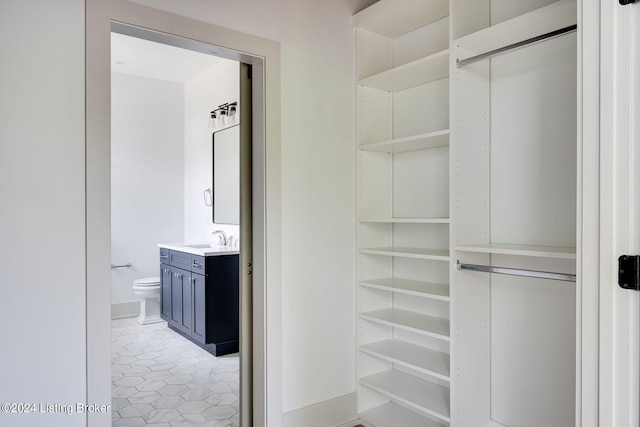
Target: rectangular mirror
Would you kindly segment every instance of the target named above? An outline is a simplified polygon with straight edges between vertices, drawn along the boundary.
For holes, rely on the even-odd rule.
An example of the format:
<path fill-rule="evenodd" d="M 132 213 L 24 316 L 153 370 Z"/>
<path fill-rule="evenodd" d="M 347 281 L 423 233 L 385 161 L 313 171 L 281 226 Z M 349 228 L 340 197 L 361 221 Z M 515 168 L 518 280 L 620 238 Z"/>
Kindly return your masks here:
<path fill-rule="evenodd" d="M 213 222 L 219 224 L 239 224 L 239 190 L 240 186 L 239 181 L 240 174 L 239 163 L 239 124 L 213 133 L 213 186 L 213 196 L 212 200 L 213 208 Z"/>

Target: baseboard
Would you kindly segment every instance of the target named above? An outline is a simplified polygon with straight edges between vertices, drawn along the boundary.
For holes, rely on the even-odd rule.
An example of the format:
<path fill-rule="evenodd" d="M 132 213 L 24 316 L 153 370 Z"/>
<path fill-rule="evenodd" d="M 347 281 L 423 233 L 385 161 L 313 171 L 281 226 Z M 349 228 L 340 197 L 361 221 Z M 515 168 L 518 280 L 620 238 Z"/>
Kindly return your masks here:
<path fill-rule="evenodd" d="M 337 427 L 352 427 L 359 424 L 357 419 L 356 408 L 357 404 L 356 393 L 354 392 L 346 395 L 288 412 L 283 414 L 283 427 L 326 427 L 330 426 Z"/>
<path fill-rule="evenodd" d="M 133 300 L 135 301 L 130 301 L 114 303 L 111 304 L 111 320 L 118 319 L 134 317 L 138 316 L 140 312 L 140 300 Z"/>

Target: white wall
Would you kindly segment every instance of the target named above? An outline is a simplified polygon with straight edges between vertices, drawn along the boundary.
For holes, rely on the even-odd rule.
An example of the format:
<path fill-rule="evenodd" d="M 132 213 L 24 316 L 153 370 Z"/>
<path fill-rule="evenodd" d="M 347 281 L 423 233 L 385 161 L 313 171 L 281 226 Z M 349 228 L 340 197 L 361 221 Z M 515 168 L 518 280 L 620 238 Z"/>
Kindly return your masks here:
<path fill-rule="evenodd" d="M 84 110 L 85 105 L 84 54 L 84 0 L 31 0 L 27 2 L 1 1 L 0 38 L 8 42 L 0 44 L 0 170 L 0 271 L 0 325 L 0 378 L 0 402 L 68 404 L 86 401 L 85 225 Z M 0 412 L 0 426 L 85 426 L 85 416 L 76 414 L 20 414 Z"/>
<path fill-rule="evenodd" d="M 113 264 L 131 263 L 132 267 L 111 270 L 112 316 L 132 314 L 129 304 L 119 304 L 138 300 L 131 288 L 133 280 L 138 278 L 159 276 L 157 243 L 183 242 L 185 165 L 184 140 L 185 119 L 184 112 L 184 84 L 112 72 L 111 137 L 111 245 L 111 260 Z"/>
<path fill-rule="evenodd" d="M 184 84 L 185 98 L 185 203 L 184 232 L 185 241 L 197 243 L 202 242 L 213 242 L 212 231 L 222 229 L 230 236 L 238 237 L 239 229 L 238 225 L 221 225 L 212 223 L 212 216 L 211 207 L 204 204 L 203 190 L 212 186 L 212 130 L 208 126 L 209 113 L 223 103 L 239 101 L 239 63 L 235 61 L 223 60 L 199 75 Z"/>
<path fill-rule="evenodd" d="M 2 401 L 82 401 L 86 392 L 85 358 L 84 189 L 84 2 L 78 0 L 32 1 L 2 3 L 0 32 L 4 39 L 13 41 L 0 46 L 2 82 L 1 163 L 3 206 L 17 206 L 15 212 L 2 208 L 2 264 L 7 271 L 0 282 L 7 291 L 0 306 L 2 323 L 11 324 L 35 311 L 39 314 L 20 323 L 20 328 L 2 328 L 2 346 L 12 350 L 2 352 L 2 382 L 13 386 L 0 388 Z M 354 392 L 354 254 L 353 43 L 350 16 L 374 0 L 279 0 L 214 3 L 207 0 L 143 0 L 147 5 L 281 42 L 282 101 L 283 323 L 283 367 L 283 385 L 283 411 L 289 411 Z M 36 417 L 7 418 L 12 426 L 37 425 Z M 35 244 L 40 255 L 38 268 L 33 268 Z M 55 418 L 44 416 L 42 425 L 55 425 Z M 65 426 L 85 425 L 66 417 Z M 95 76 L 86 76 L 90 87 Z"/>

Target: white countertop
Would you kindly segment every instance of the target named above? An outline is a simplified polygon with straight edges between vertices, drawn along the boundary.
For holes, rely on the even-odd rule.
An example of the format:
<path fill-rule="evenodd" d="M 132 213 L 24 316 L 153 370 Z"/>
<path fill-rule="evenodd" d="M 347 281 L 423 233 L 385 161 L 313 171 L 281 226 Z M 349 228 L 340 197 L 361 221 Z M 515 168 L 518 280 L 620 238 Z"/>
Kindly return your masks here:
<path fill-rule="evenodd" d="M 214 245 L 207 243 L 168 243 L 170 244 L 159 243 L 158 247 L 192 254 L 202 256 L 209 256 L 226 255 L 239 254 L 239 249 L 222 246 Z"/>

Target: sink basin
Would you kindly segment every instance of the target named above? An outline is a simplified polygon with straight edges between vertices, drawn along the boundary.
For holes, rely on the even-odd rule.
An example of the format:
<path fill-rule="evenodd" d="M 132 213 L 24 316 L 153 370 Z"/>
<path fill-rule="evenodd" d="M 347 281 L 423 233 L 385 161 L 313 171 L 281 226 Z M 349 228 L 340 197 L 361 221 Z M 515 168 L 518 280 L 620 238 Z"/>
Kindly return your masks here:
<path fill-rule="evenodd" d="M 213 246 L 209 244 L 185 244 L 184 246 L 197 249 L 207 248 L 211 248 Z"/>

